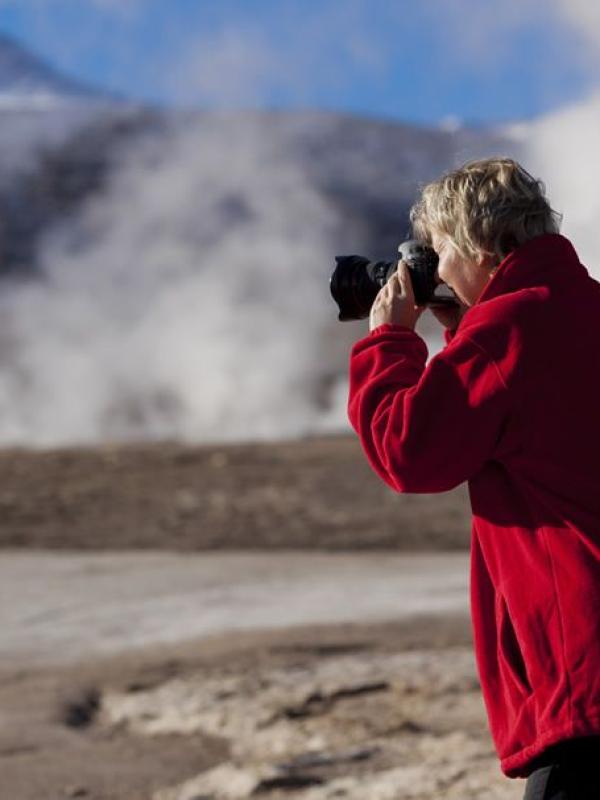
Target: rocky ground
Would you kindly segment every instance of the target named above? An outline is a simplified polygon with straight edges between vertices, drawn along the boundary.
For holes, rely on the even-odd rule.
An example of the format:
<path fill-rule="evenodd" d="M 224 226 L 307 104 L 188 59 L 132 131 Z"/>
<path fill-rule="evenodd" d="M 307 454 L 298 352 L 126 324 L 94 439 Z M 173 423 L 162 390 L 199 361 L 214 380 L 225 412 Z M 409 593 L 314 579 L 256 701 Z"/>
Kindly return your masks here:
<path fill-rule="evenodd" d="M 465 616 L 417 617 L 400 623 L 303 627 L 208 637 L 199 642 L 145 650 L 59 668 L 4 672 L 0 694 L 3 722 L 0 743 L 3 799 L 29 800 L 71 798 L 94 800 L 228 800 L 261 797 L 271 800 L 322 800 L 341 797 L 350 800 L 426 800 L 439 797 L 486 800 L 518 800 L 524 783 L 503 778 L 489 738 L 470 645 L 469 625 Z"/>
<path fill-rule="evenodd" d="M 0 650 L 0 800 L 239 800 L 246 798 L 305 800 L 428 800 L 439 797 L 486 800 L 518 800 L 524 783 L 503 778 L 490 740 L 472 654 L 465 584 L 469 522 L 465 490 L 434 497 L 402 497 L 388 490 L 371 474 L 354 439 L 342 437 L 289 443 L 190 448 L 173 444 L 43 452 L 7 451 L 0 455 L 0 543 L 5 547 L 0 590 L 3 635 Z M 197 587 L 210 578 L 211 614 L 234 596 L 240 625 L 189 627 L 184 619 L 208 613 Z M 444 551 L 458 571 L 436 581 L 433 550 Z M 249 592 L 243 581 L 253 559 L 260 561 L 259 594 Z M 397 573 L 393 560 L 402 551 L 413 553 L 407 573 Z M 228 577 L 212 566 L 216 551 L 235 568 Z M 350 566 L 351 558 L 364 560 L 370 583 Z M 285 574 L 268 560 L 266 549 L 288 563 Z M 243 628 L 250 616 L 257 597 L 262 605 L 251 630 Z M 302 613 L 286 621 L 280 612 L 295 604 Z M 176 552 L 186 551 L 185 566 L 175 567 Z M 302 587 L 306 576 L 312 580 L 311 600 Z M 368 610 L 360 622 L 350 622 L 360 607 Z M 315 589 L 330 580 L 332 592 Z M 331 557 L 331 569 L 316 564 Z M 371 587 L 386 585 L 381 596 Z M 396 597 L 398 616 L 389 604 Z"/>

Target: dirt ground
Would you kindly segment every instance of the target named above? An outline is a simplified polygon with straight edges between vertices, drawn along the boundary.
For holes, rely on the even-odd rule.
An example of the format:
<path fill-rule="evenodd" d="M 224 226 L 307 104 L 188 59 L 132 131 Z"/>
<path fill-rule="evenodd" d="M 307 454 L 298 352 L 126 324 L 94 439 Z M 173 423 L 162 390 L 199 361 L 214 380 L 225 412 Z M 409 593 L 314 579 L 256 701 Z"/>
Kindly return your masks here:
<path fill-rule="evenodd" d="M 470 528 L 468 501 L 465 487 L 439 495 L 399 495 L 387 487 L 370 469 L 355 437 L 342 436 L 301 440 L 293 442 L 193 447 L 174 444 L 121 445 L 48 451 L 6 450 L 0 453 L 0 546 L 81 549 L 124 549 L 141 548 L 179 550 L 271 548 L 364 549 L 446 550 L 468 548 Z"/>
<path fill-rule="evenodd" d="M 470 526 L 465 488 L 439 496 L 400 496 L 387 489 L 369 469 L 355 439 L 334 436 L 291 443 L 196 447 L 169 444 L 37 452 L 13 450 L 0 453 L 0 543 L 12 581 L 3 580 L 0 598 L 15 630 L 22 620 L 23 638 L 5 637 L 0 673 L 0 800 L 238 800 L 263 797 L 267 800 L 433 800 L 518 800 L 524 783 L 503 777 L 491 743 L 472 655 L 470 621 L 453 603 L 436 606 L 435 594 L 448 590 L 442 582 L 431 589 L 435 613 L 411 612 L 393 622 L 370 618 L 357 625 L 331 615 L 325 625 L 318 609 L 334 610 L 332 596 L 323 595 L 310 611 L 314 624 L 298 620 L 284 627 L 207 633 L 200 638 L 131 637 L 104 656 L 91 648 L 66 661 L 25 655 L 44 652 L 41 642 L 26 640 L 47 626 L 54 633 L 62 612 L 80 633 L 87 624 L 101 638 L 110 607 L 124 630 L 134 602 L 135 551 L 230 551 L 234 560 L 243 552 L 298 550 L 335 551 L 335 558 L 346 558 L 341 551 L 401 551 L 453 551 L 458 559 L 466 558 Z M 108 580 L 104 596 L 91 597 L 94 566 L 79 565 L 77 596 L 66 578 L 72 559 L 95 558 L 103 550 L 107 560 L 101 568 L 122 577 L 123 594 Z M 9 554 L 33 554 L 35 550 L 63 556 L 68 568 L 28 570 Z M 190 567 L 171 578 L 193 601 L 195 575 Z M 180 603 L 166 604 L 164 626 L 180 618 Z M 164 591 L 164 575 L 157 569 L 147 592 Z M 449 593 L 466 591 L 461 576 L 449 584 Z M 347 567 L 337 567 L 330 580 L 348 580 Z M 63 640 L 64 655 L 74 652 L 76 641 Z M 17 606 L 26 594 L 33 605 L 21 612 Z M 169 553 L 149 552 L 147 558 L 169 557 Z"/>

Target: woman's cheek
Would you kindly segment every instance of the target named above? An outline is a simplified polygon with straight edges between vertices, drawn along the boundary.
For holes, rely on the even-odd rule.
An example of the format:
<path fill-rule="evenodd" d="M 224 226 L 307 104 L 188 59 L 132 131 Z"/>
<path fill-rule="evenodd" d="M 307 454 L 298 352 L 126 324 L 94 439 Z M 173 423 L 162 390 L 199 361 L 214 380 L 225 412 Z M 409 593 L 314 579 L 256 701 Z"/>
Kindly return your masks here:
<path fill-rule="evenodd" d="M 448 282 L 448 276 L 445 264 L 440 260 L 437 271 L 439 279 L 447 284 Z"/>

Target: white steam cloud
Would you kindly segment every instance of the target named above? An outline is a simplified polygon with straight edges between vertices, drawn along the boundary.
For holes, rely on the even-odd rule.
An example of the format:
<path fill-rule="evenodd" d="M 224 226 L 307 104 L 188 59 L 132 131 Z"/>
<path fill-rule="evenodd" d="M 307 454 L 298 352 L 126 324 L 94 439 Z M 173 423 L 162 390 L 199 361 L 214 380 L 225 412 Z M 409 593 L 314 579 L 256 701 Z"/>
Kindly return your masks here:
<path fill-rule="evenodd" d="M 105 192 L 92 198 L 76 221 L 50 234 L 41 247 L 44 280 L 14 287 L 0 294 L 0 443 L 38 445 L 163 438 L 203 441 L 275 438 L 347 428 L 345 368 L 349 342 L 365 331 L 350 327 L 342 335 L 326 288 L 333 254 L 346 236 L 337 214 L 286 151 L 276 132 L 265 138 L 263 126 L 223 124 L 224 113 L 173 130 L 170 138 L 155 137 L 136 142 L 123 157 Z M 349 38 L 351 30 L 358 31 L 366 4 L 352 1 L 340 16 L 328 2 L 323 17 L 304 29 L 289 63 L 259 35 L 224 31 L 196 54 L 187 53 L 171 79 L 186 86 L 192 97 L 230 105 L 251 103 L 277 88 L 302 95 L 304 82 L 333 60 L 317 60 L 311 67 L 301 54 L 315 52 L 306 42 L 325 46 L 335 32 L 347 45 L 345 53 L 363 60 L 374 75 L 396 54 L 388 43 L 371 45 L 366 34 Z M 596 144 L 600 120 L 600 94 L 593 94 L 584 102 L 512 130 L 526 167 L 545 181 L 554 207 L 564 213 L 564 229 L 593 273 L 599 275 L 600 160 Z M 520 12 L 533 20 L 545 5 L 537 0 L 504 3 L 504 14 L 498 17 L 498 4 L 463 0 L 468 13 L 460 14 L 450 0 L 429 3 L 432 23 L 446 30 L 456 58 L 502 58 L 500 37 L 518 29 Z M 586 45 L 582 54 L 593 77 L 599 65 L 600 16 L 581 0 L 554 0 L 552 8 Z M 332 80 L 343 80 L 343 73 L 332 70 Z M 460 22 L 462 39 L 452 31 Z M 112 0 L 95 0 L 108 8 Z"/>
<path fill-rule="evenodd" d="M 600 278 L 600 238 L 598 234 L 598 221 L 600 217 L 600 159 L 597 146 L 597 132 L 600 128 L 600 92 L 585 102 L 546 116 L 535 122 L 522 127 L 518 133 L 523 145 L 525 162 L 530 171 L 544 181 L 549 199 L 554 208 L 563 214 L 562 233 L 571 239 L 582 260 L 595 278 Z"/>
<path fill-rule="evenodd" d="M 247 120 L 245 126 L 226 126 L 216 117 L 174 132 L 170 140 L 149 139 L 129 152 L 105 195 L 92 200 L 77 223 L 56 232 L 43 244 L 44 279 L 4 293 L 0 298 L 0 347 L 5 363 L 0 376 L 0 440 L 5 443 L 27 442 L 40 445 L 138 438 L 176 438 L 199 441 L 288 436 L 345 423 L 344 392 L 331 381 L 333 365 L 339 368 L 340 352 L 328 362 L 324 349 L 328 325 L 338 324 L 327 286 L 338 217 L 306 180 L 302 170 L 280 151 L 276 135 L 267 139 Z"/>
<path fill-rule="evenodd" d="M 551 113 L 533 122 L 515 127 L 514 133 L 522 145 L 526 166 L 546 184 L 548 195 L 553 207 L 564 214 L 562 232 L 572 240 L 582 260 L 594 277 L 600 280 L 600 238 L 598 234 L 598 221 L 600 217 L 600 156 L 597 143 L 600 126 L 600 8 L 586 0 L 555 0 L 555 8 L 563 15 L 564 23 L 579 35 L 581 46 L 580 58 L 586 62 L 591 85 L 595 87 L 586 98 L 556 112 Z"/>

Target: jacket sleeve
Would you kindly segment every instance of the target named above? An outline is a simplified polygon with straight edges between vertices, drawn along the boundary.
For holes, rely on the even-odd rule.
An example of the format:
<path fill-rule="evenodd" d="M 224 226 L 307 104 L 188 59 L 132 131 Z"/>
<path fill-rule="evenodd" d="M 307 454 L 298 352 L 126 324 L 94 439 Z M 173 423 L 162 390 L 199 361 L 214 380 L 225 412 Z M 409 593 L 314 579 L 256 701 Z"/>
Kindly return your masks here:
<path fill-rule="evenodd" d="M 457 335 L 426 367 L 427 349 L 423 340 L 412 330 L 398 325 L 382 325 L 354 345 L 351 352 L 348 415 L 372 468 L 390 486 L 398 492 L 427 493 L 447 491 L 475 475 L 494 454 L 509 413 L 509 393 L 497 366 L 475 342 L 463 334 Z"/>

